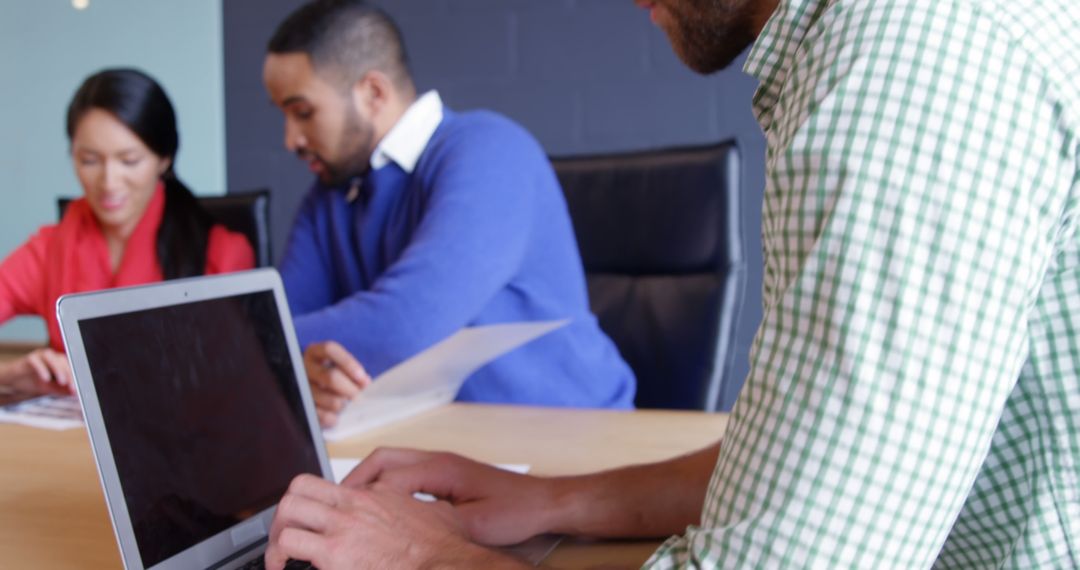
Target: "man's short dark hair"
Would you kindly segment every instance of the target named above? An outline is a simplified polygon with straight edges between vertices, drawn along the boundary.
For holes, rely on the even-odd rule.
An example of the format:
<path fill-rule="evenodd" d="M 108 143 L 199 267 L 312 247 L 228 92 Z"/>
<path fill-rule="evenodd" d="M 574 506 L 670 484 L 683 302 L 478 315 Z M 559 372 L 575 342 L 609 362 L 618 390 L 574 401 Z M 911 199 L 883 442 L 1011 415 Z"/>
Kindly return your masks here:
<path fill-rule="evenodd" d="M 343 89 L 349 87 L 371 70 L 378 70 L 388 75 L 397 87 L 412 87 L 412 80 L 400 30 L 384 11 L 362 0 L 315 0 L 300 7 L 279 25 L 268 44 L 268 51 L 275 54 L 306 53 L 314 69 L 325 79 L 337 82 Z"/>

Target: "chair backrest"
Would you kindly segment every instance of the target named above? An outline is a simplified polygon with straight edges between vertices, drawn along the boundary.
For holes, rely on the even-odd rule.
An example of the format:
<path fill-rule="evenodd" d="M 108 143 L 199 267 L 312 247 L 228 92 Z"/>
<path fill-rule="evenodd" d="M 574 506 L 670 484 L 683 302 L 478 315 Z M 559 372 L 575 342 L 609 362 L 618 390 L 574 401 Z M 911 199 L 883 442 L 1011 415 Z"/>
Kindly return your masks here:
<path fill-rule="evenodd" d="M 269 208 L 269 191 L 265 189 L 229 194 L 219 196 L 201 196 L 197 198 L 199 202 L 217 222 L 231 230 L 245 235 L 253 247 L 257 267 L 267 267 L 273 264 L 270 247 Z M 68 205 L 74 198 L 61 196 L 57 201 L 59 216 L 63 217 Z"/>
<path fill-rule="evenodd" d="M 737 319 L 746 279 L 739 205 L 740 180 L 739 151 L 733 141 L 709 146 L 587 157 L 552 158 L 552 162 L 565 193 L 586 272 L 591 307 L 604 331 L 610 336 L 639 379 L 636 403 L 639 407 L 717 410 L 725 373 L 733 358 Z"/>

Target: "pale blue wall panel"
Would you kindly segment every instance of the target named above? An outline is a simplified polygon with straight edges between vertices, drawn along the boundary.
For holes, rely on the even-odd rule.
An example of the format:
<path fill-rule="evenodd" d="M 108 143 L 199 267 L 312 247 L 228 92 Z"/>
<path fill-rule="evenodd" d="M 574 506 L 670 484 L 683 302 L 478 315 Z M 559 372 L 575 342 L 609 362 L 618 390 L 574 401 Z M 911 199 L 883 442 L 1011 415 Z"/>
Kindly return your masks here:
<path fill-rule="evenodd" d="M 178 174 L 199 194 L 219 194 L 225 192 L 224 105 L 222 59 L 221 0 L 90 0 L 87 10 L 75 10 L 70 0 L 0 0 L 0 163 L 0 255 L 6 256 L 42 224 L 55 222 L 55 197 L 82 193 L 71 168 L 64 128 L 64 115 L 69 98 L 85 76 L 106 66 L 137 66 L 161 81 L 177 109 L 180 123 L 181 146 L 177 164 Z M 0 340 L 44 340 L 45 332 L 38 319 L 17 319 L 0 328 Z"/>

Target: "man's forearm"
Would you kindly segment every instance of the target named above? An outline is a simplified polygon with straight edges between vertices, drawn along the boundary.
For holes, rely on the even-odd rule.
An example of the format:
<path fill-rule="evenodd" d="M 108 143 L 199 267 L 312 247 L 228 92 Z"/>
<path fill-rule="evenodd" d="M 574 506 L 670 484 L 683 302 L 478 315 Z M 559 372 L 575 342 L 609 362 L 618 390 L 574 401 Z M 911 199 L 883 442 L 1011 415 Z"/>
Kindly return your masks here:
<path fill-rule="evenodd" d="M 552 509 L 551 532 L 601 538 L 623 537 L 628 538 L 661 537 L 682 533 L 686 527 L 699 522 L 706 491 L 720 448 L 719 442 L 704 449 L 663 462 L 629 467 L 583 476 L 552 479 Z"/>

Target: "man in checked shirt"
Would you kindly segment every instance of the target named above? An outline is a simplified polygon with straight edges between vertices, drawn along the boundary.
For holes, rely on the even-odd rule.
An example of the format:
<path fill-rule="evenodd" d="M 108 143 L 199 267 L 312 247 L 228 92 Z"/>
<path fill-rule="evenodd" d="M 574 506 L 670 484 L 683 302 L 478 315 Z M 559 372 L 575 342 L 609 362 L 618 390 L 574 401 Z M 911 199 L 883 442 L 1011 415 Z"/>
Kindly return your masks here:
<path fill-rule="evenodd" d="M 745 69 L 761 81 L 753 107 L 767 139 L 767 184 L 763 204 L 764 318 L 753 345 L 751 370 L 722 443 L 670 461 L 574 478 L 543 479 L 501 472 L 455 456 L 398 450 L 377 451 L 339 487 L 311 478 L 297 479 L 278 512 L 267 559 L 273 569 L 288 556 L 314 560 L 322 568 L 439 564 L 468 567 L 515 566 L 481 545 L 509 544 L 546 531 L 601 537 L 673 536 L 652 557 L 646 567 L 1060 568 L 1080 566 L 1080 237 L 1077 228 L 1080 187 L 1080 2 L 1068 0 L 640 0 L 688 66 L 705 74 L 723 67 L 754 41 Z M 408 498 L 416 490 L 448 499 L 432 506 Z M 394 524 L 380 524 L 379 513 L 393 513 Z"/>

